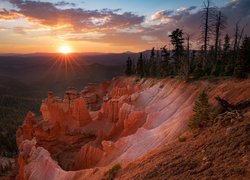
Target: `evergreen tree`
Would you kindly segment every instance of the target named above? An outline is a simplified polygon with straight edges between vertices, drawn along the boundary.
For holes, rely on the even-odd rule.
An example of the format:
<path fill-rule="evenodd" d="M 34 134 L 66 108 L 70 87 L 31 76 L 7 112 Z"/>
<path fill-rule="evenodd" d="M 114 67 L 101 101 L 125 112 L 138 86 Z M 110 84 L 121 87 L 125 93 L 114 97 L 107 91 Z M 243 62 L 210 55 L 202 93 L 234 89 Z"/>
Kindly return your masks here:
<path fill-rule="evenodd" d="M 184 44 L 183 31 L 178 28 L 172 32 L 169 36 L 171 38 L 171 42 L 174 47 L 174 54 L 176 62 L 176 70 L 177 72 L 180 68 L 180 58 L 183 54 L 184 49 L 183 42 Z"/>
<path fill-rule="evenodd" d="M 231 49 L 230 38 L 228 34 L 227 33 L 224 39 L 223 49 L 222 56 L 222 63 L 224 66 L 224 75 L 231 75 L 233 74 L 234 66 L 234 62 L 232 56 L 231 58 L 232 53 L 231 55 Z"/>
<path fill-rule="evenodd" d="M 150 76 L 152 77 L 156 77 L 157 75 L 157 67 L 155 55 L 155 48 L 152 48 L 150 58 L 149 64 L 150 62 L 150 68 L 149 66 L 150 70 Z"/>
<path fill-rule="evenodd" d="M 160 77 L 164 78 L 165 77 L 168 75 L 168 63 L 169 55 L 170 55 L 167 50 L 165 45 L 162 49 L 161 47 L 161 60 L 159 65 L 160 67 Z"/>
<path fill-rule="evenodd" d="M 209 108 L 208 97 L 205 91 L 201 91 L 196 101 L 195 102 L 195 106 L 194 104 L 193 110 L 195 113 L 191 119 L 189 123 L 189 127 L 192 129 L 194 129 L 204 127 L 204 126 L 207 122 L 209 119 Z"/>
<path fill-rule="evenodd" d="M 200 59 L 196 59 L 194 65 L 195 63 L 194 73 L 194 77 L 197 79 L 203 76 L 204 74 L 202 66 L 203 68 L 203 61 Z"/>
<path fill-rule="evenodd" d="M 236 61 L 234 72 L 234 75 L 238 78 L 246 78 L 249 72 L 250 55 L 250 39 L 249 37 L 245 37 L 241 46 L 240 50 L 240 54 Z"/>
<path fill-rule="evenodd" d="M 159 78 L 161 77 L 160 72 L 160 70 L 161 66 L 160 68 L 161 57 L 160 52 L 158 49 L 156 52 L 156 77 Z"/>
<path fill-rule="evenodd" d="M 215 49 L 213 45 L 211 45 L 209 51 L 207 55 L 208 59 L 206 60 L 208 60 L 207 65 L 204 72 L 205 75 L 210 75 L 211 73 L 212 68 L 214 63 L 215 63 L 214 59 L 215 53 Z"/>
<path fill-rule="evenodd" d="M 228 53 L 230 50 L 230 38 L 228 34 L 227 33 L 224 39 L 223 49 L 223 53 L 228 54 Z"/>
<path fill-rule="evenodd" d="M 194 73 L 194 71 L 196 67 L 196 62 L 195 64 L 196 56 L 196 50 L 192 50 L 191 53 L 190 66 L 190 74 Z"/>
<path fill-rule="evenodd" d="M 132 68 L 132 61 L 130 57 L 129 56 L 127 61 L 126 62 L 126 66 L 125 73 L 128 77 L 129 76 L 133 74 L 132 71 L 133 71 Z"/>
<path fill-rule="evenodd" d="M 136 74 L 136 66 L 134 58 L 132 61 L 132 73 L 133 75 Z"/>
<path fill-rule="evenodd" d="M 144 77 L 149 77 L 150 75 L 150 69 L 151 63 L 148 59 L 144 57 L 143 62 Z"/>
<path fill-rule="evenodd" d="M 138 60 L 137 63 L 137 65 L 136 72 L 138 76 L 142 77 L 140 78 L 144 77 L 144 68 L 143 55 L 141 52 Z"/>

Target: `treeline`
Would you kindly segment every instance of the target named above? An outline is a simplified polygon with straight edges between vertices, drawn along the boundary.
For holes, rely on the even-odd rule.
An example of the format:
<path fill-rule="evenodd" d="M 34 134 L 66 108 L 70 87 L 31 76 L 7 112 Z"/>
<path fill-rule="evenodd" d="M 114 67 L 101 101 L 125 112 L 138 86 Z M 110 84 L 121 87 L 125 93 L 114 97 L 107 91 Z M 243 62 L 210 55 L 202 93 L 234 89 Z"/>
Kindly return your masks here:
<path fill-rule="evenodd" d="M 23 122 L 28 111 L 31 111 L 35 113 L 39 113 L 40 106 L 41 102 L 41 99 L 30 98 L 14 96 L 4 95 L 0 97 L 0 156 L 4 156 L 11 157 L 17 153 L 16 140 L 15 134 L 16 134 L 17 129 Z"/>
<path fill-rule="evenodd" d="M 204 7 L 202 13 L 203 15 L 201 19 L 200 39 L 201 45 L 200 49 L 196 50 L 191 50 L 191 35 L 183 31 L 183 29 L 177 28 L 168 36 L 173 47 L 171 50 L 166 48 L 166 45 L 159 49 L 152 48 L 150 55 L 148 56 L 142 53 L 139 54 L 139 58 L 136 60 L 129 57 L 126 63 L 126 68 L 125 73 L 127 76 L 136 75 L 142 78 L 144 77 L 163 78 L 170 76 L 183 76 L 187 82 L 190 78 L 199 78 L 205 76 L 234 76 L 238 78 L 246 78 L 250 70 L 250 38 L 243 33 L 246 26 L 240 27 L 239 22 L 236 23 L 234 36 L 231 37 L 226 33 L 224 31 L 226 27 L 226 17 L 215 7 L 211 6 L 211 0 L 206 0 L 204 3 Z"/>

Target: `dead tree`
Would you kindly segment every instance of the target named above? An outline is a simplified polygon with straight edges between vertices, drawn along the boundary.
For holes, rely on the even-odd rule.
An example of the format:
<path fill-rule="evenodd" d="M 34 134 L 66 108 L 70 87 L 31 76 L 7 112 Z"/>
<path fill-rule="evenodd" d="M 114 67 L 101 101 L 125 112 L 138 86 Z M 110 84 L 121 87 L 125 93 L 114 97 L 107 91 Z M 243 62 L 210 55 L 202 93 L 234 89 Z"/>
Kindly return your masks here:
<path fill-rule="evenodd" d="M 244 100 L 241 101 L 235 104 L 232 104 L 227 101 L 224 99 L 218 96 L 219 97 L 215 97 L 215 98 L 220 105 L 223 109 L 225 111 L 240 110 L 244 109 L 248 107 L 250 107 L 250 99 Z"/>
<path fill-rule="evenodd" d="M 239 22 L 240 22 L 239 20 L 236 24 L 235 31 L 234 39 L 233 54 L 233 58 L 234 62 L 235 62 L 237 58 L 238 58 L 240 45 L 242 38 L 243 37 L 245 28 L 248 25 L 246 25 L 240 30 L 239 26 Z M 240 33 L 238 32 L 240 31 Z"/>
<path fill-rule="evenodd" d="M 203 70 L 205 70 L 207 65 L 207 54 L 209 43 L 209 39 L 212 33 L 212 30 L 211 25 L 214 21 L 214 7 L 211 6 L 211 1 L 209 0 L 204 0 L 203 5 L 202 17 L 201 30 L 201 36 L 203 43 L 204 56 L 203 61 Z"/>
<path fill-rule="evenodd" d="M 189 79 L 190 69 L 190 34 L 186 33 L 186 43 L 187 41 L 186 50 L 186 58 L 183 58 L 182 61 L 182 67 L 186 83 Z"/>
<path fill-rule="evenodd" d="M 219 43 L 221 32 L 224 28 L 225 29 L 226 20 L 225 16 L 222 15 L 221 11 L 219 11 L 216 16 L 216 20 L 214 25 L 215 31 L 215 40 L 214 51 L 215 49 L 214 56 L 214 62 L 212 71 L 212 75 L 215 71 L 218 63 L 218 55 L 219 47 Z"/>

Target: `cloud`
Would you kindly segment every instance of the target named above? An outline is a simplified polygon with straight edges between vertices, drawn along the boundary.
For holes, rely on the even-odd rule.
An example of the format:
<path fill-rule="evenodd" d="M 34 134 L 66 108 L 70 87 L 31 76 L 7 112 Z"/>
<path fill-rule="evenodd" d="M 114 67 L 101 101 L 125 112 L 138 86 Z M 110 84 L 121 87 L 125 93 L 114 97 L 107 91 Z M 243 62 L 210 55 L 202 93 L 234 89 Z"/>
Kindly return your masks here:
<path fill-rule="evenodd" d="M 19 15 L 18 14 L 14 12 L 10 12 L 4 8 L 2 9 L 0 9 L 0 19 L 9 20 L 15 19 L 19 17 Z"/>
<path fill-rule="evenodd" d="M 161 10 L 163 11 L 159 11 L 155 13 L 151 16 L 151 20 L 156 21 L 154 20 L 159 20 L 163 22 L 168 22 L 172 20 L 171 15 L 175 12 L 171 10 Z"/>
<path fill-rule="evenodd" d="M 190 6 L 192 7 L 184 8 L 180 8 L 175 11 L 171 10 L 165 10 L 159 11 L 155 13 L 151 16 L 151 20 L 155 21 L 158 20 L 165 23 L 167 22 L 171 22 L 176 21 L 180 19 L 184 16 L 190 15 L 192 10 L 196 9 L 196 6 Z"/>
<path fill-rule="evenodd" d="M 166 44 L 169 39 L 167 36 L 167 32 L 171 32 L 177 28 L 181 28 L 186 33 L 191 34 L 192 41 L 196 42 L 196 48 L 198 44 L 198 40 L 200 36 L 200 26 L 201 22 L 202 10 L 198 9 L 194 6 L 189 7 L 177 9 L 176 11 L 166 10 L 159 11 L 155 13 L 151 16 L 151 24 L 150 28 L 144 30 L 147 34 L 151 36 L 156 37 L 160 40 L 166 39 Z M 234 32 L 236 23 L 239 22 L 240 26 L 241 27 L 245 26 L 248 22 L 249 25 L 245 27 L 245 34 L 249 35 L 250 29 L 250 0 L 234 0 L 229 2 L 224 6 L 216 9 L 220 10 L 227 20 L 227 24 L 226 28 L 222 34 L 221 39 L 227 33 L 233 37 Z M 152 23 L 153 22 L 160 22 L 156 24 Z"/>
<path fill-rule="evenodd" d="M 7 0 L 16 7 L 12 9 L 0 9 L 0 19 L 14 19 L 20 16 L 25 18 L 30 22 L 37 24 L 46 29 L 46 31 L 42 31 L 66 40 L 75 41 L 88 41 L 111 44 L 116 46 L 139 47 L 150 48 L 153 42 L 164 45 L 169 43 L 168 34 L 177 28 L 181 28 L 187 33 L 191 34 L 191 40 L 195 42 L 198 38 L 200 33 L 201 14 L 201 10 L 194 6 L 186 7 L 182 7 L 176 10 L 163 10 L 153 13 L 145 22 L 145 16 L 141 15 L 137 15 L 131 12 L 123 12 L 119 9 L 88 10 L 80 8 L 73 7 L 65 1 L 61 1 L 54 3 L 37 1 L 11 0 Z M 234 0 L 229 2 L 223 7 L 218 8 L 227 18 L 227 29 L 224 30 L 224 34 L 227 32 L 233 36 L 235 24 L 240 20 L 241 27 L 250 21 L 250 0 Z M 17 33 L 24 33 L 28 34 L 32 31 L 26 31 L 19 27 L 12 30 Z M 249 25 L 245 30 L 246 34 L 250 32 Z M 66 6 L 62 8 L 59 6 Z"/>
<path fill-rule="evenodd" d="M 66 39 L 70 41 L 85 41 L 94 40 L 98 40 L 104 37 L 107 34 L 96 32 L 89 32 L 85 33 L 71 33 L 60 36 L 62 39 Z"/>
<path fill-rule="evenodd" d="M 75 7 L 77 5 L 75 3 L 71 3 L 64 1 L 59 1 L 53 5 L 58 6 L 71 6 Z"/>
<path fill-rule="evenodd" d="M 111 10 L 112 9 L 94 10 L 85 10 L 81 8 L 73 8 L 61 9 L 57 7 L 58 3 L 55 4 L 48 2 L 35 1 L 13 0 L 7 0 L 11 3 L 16 6 L 17 10 L 12 9 L 8 13 L 14 13 L 22 15 L 29 19 L 31 21 L 39 23 L 43 25 L 50 26 L 56 26 L 64 24 L 68 24 L 75 30 L 82 30 L 105 29 L 122 28 L 126 28 L 138 24 L 142 23 L 144 20 L 144 16 L 139 16 L 134 14 L 130 12 L 118 13 L 119 9 Z M 61 1 L 59 3 L 61 5 L 68 4 L 67 2 Z"/>
<path fill-rule="evenodd" d="M 13 31 L 18 34 L 25 35 L 26 33 L 24 28 L 22 27 L 15 27 L 14 26 Z"/>

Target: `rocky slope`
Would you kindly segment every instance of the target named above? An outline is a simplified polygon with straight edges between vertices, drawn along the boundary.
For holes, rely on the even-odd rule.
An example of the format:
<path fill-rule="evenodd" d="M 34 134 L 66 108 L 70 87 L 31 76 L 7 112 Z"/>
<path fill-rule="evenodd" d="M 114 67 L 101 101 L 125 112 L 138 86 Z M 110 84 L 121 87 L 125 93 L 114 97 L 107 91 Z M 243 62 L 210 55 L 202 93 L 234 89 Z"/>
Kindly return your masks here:
<path fill-rule="evenodd" d="M 212 83 L 205 81 L 190 83 L 185 83 L 179 80 L 173 79 L 167 79 L 163 80 L 127 78 L 122 77 L 97 85 L 89 85 L 83 91 L 77 92 L 73 87 L 67 90 L 63 99 L 54 96 L 52 92 L 48 92 L 48 98 L 44 100 L 41 106 L 42 117 L 36 117 L 33 113 L 29 112 L 23 125 L 17 132 L 17 143 L 20 152 L 18 160 L 19 166 L 19 179 L 80 179 L 84 178 L 93 179 L 101 179 L 113 164 L 120 163 L 124 168 L 124 174 L 120 174 L 120 178 L 138 178 L 135 171 L 130 173 L 131 169 L 127 169 L 130 163 L 136 163 L 138 159 L 142 157 L 151 157 L 147 154 L 153 150 L 174 142 L 183 133 L 187 131 L 187 124 L 189 119 L 192 114 L 192 107 L 198 92 L 202 89 L 206 90 L 210 98 L 210 104 L 215 105 L 214 97 L 219 95 L 231 102 L 236 102 L 249 97 L 250 81 L 247 80 L 239 82 L 234 80 L 228 80 Z M 131 176 L 126 175 L 127 171 Z"/>
<path fill-rule="evenodd" d="M 184 179 L 187 177 L 190 179 L 200 179 L 204 178 L 209 179 L 250 179 L 250 141 L 249 137 L 250 133 L 250 112 L 249 109 L 241 114 L 239 118 L 237 118 L 237 112 L 226 112 L 213 126 L 201 131 L 197 134 L 191 134 L 191 133 L 183 135 L 182 138 L 187 138 L 182 142 L 178 140 L 168 145 L 158 148 L 145 156 L 129 164 L 117 174 L 117 179 Z"/>

